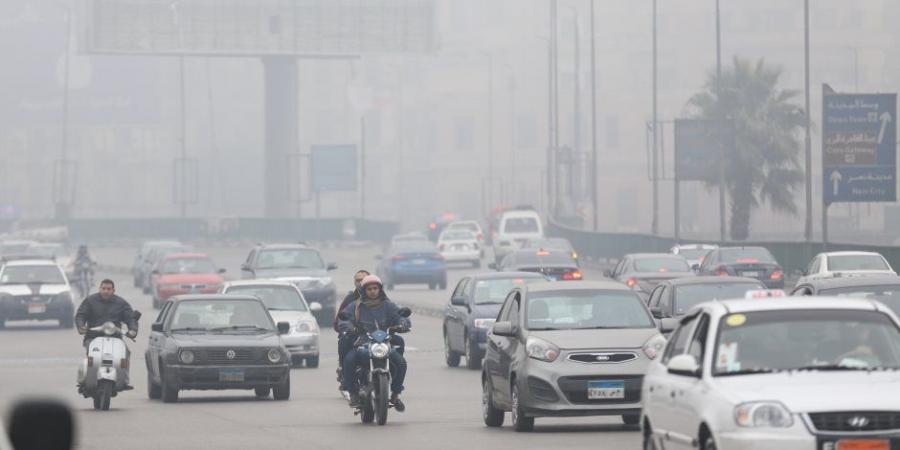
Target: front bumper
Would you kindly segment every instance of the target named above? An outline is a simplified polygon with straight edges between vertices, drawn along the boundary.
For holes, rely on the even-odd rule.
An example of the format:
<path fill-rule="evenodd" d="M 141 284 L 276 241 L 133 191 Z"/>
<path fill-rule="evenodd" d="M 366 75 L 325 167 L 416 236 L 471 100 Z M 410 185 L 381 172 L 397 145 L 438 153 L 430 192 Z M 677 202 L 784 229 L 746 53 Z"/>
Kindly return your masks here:
<path fill-rule="evenodd" d="M 792 432 L 779 431 L 775 432 L 752 429 L 728 431 L 714 436 L 719 448 L 741 450 L 792 450 L 799 449 L 818 450 L 816 438 L 801 425 L 799 429 Z M 836 446 L 832 449 L 837 450 Z"/>
<path fill-rule="evenodd" d="M 287 349 L 291 356 L 300 356 L 304 357 L 311 356 L 315 356 L 319 354 L 319 333 L 307 333 L 301 334 L 295 332 L 291 334 L 282 336 L 282 341 Z"/>
<path fill-rule="evenodd" d="M 45 308 L 43 312 L 29 312 L 29 304 L 19 302 L 13 299 L 4 301 L 0 300 L 0 319 L 9 321 L 26 320 L 60 320 L 73 319 L 74 315 L 74 307 L 72 303 L 68 302 L 53 301 L 48 303 L 38 303 Z"/>
<path fill-rule="evenodd" d="M 168 365 L 164 372 L 167 382 L 181 390 L 212 390 L 251 389 L 259 387 L 274 387 L 283 383 L 286 377 L 290 377 L 290 365 L 285 363 L 266 365 L 207 365 L 199 366 L 177 365 Z M 220 375 L 223 370 L 227 372 L 239 370 L 244 373 L 244 382 L 220 381 Z"/>

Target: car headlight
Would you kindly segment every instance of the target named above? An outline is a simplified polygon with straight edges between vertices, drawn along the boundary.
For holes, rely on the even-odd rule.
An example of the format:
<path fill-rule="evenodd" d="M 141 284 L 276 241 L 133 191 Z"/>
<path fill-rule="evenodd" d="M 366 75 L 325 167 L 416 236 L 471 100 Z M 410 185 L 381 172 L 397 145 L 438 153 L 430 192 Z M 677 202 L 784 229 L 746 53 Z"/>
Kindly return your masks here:
<path fill-rule="evenodd" d="M 491 328 L 494 323 L 495 323 L 496 319 L 474 319 L 473 324 L 476 329 L 487 329 Z"/>
<path fill-rule="evenodd" d="M 281 361 L 282 355 L 281 351 L 278 349 L 274 348 L 269 350 L 267 354 L 268 360 L 272 363 L 277 363 Z"/>
<path fill-rule="evenodd" d="M 542 339 L 535 337 L 529 337 L 526 342 L 526 352 L 531 358 L 547 362 L 554 362 L 558 357 L 560 353 L 560 349 L 556 346 Z"/>
<path fill-rule="evenodd" d="M 184 364 L 192 364 L 195 360 L 195 355 L 193 351 L 187 350 L 182 350 L 179 354 L 179 360 Z"/>
<path fill-rule="evenodd" d="M 385 358 L 388 354 L 390 350 L 390 346 L 385 343 L 375 343 L 370 346 L 370 352 L 373 357 L 378 358 Z"/>
<path fill-rule="evenodd" d="M 765 428 L 786 428 L 793 425 L 793 417 L 789 410 L 780 402 L 767 401 L 765 402 L 759 402 L 745 403 L 737 406 L 734 411 L 735 421 L 738 426 L 744 427 Z"/>
<path fill-rule="evenodd" d="M 651 360 L 656 359 L 663 351 L 667 343 L 667 341 L 661 334 L 657 334 L 645 343 L 642 349 L 646 356 Z"/>
<path fill-rule="evenodd" d="M 299 333 L 315 333 L 319 331 L 318 324 L 314 321 L 300 321 L 295 324 L 295 331 Z"/>

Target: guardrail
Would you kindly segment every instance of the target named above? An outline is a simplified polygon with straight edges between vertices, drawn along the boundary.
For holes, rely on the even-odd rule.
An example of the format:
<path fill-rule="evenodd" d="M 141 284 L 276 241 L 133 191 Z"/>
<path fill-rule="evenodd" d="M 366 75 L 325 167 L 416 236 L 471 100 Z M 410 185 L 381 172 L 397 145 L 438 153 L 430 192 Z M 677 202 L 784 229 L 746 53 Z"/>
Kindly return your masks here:
<path fill-rule="evenodd" d="M 674 239 L 646 234 L 595 232 L 575 229 L 550 221 L 547 228 L 549 236 L 566 238 L 572 243 L 579 255 L 596 260 L 617 260 L 628 253 L 668 252 L 677 243 Z M 760 246 L 769 249 L 785 270 L 790 273 L 803 270 L 815 255 L 824 251 L 867 251 L 881 253 L 897 271 L 900 267 L 900 248 L 889 245 L 873 245 L 830 243 L 826 247 L 820 242 L 758 241 L 723 242 L 713 241 L 693 241 L 689 243 L 704 244 L 712 244 L 722 246 Z"/>

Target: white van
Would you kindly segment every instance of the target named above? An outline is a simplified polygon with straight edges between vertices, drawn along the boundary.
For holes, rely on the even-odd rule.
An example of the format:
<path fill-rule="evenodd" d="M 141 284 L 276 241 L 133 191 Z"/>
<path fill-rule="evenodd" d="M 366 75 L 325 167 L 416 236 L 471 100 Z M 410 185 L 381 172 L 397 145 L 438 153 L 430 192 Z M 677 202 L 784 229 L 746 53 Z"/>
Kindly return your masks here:
<path fill-rule="evenodd" d="M 544 238 L 544 231 L 542 221 L 540 216 L 535 210 L 511 210 L 503 213 L 500 218 L 499 225 L 495 231 L 492 240 L 495 261 L 498 265 L 505 256 L 511 252 L 520 248 L 528 239 Z"/>

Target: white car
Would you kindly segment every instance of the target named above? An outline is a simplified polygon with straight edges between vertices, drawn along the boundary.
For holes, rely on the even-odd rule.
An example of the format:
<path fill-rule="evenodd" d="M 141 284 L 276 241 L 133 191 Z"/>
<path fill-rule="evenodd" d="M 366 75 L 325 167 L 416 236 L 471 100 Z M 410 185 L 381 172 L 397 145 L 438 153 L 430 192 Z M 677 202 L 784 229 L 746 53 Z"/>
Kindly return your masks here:
<path fill-rule="evenodd" d="M 661 358 L 650 364 L 642 388 L 644 449 L 814 450 L 897 449 L 900 444 L 900 322 L 887 306 L 874 301 L 805 296 L 802 300 L 786 298 L 717 301 L 700 304 L 681 319 Z"/>
<path fill-rule="evenodd" d="M 291 324 L 290 334 L 282 335 L 281 338 L 290 353 L 293 365 L 300 366 L 305 361 L 307 368 L 318 368 L 320 349 L 319 340 L 320 330 L 313 312 L 322 311 L 322 304 L 314 302 L 308 305 L 302 292 L 295 284 L 287 281 L 263 280 L 242 280 L 228 282 L 223 285 L 221 292 L 227 294 L 252 295 L 262 300 L 275 323 L 286 322 Z"/>
<path fill-rule="evenodd" d="M 483 248 L 479 243 L 476 236 L 473 232 L 465 230 L 454 229 L 449 229 L 442 232 L 438 239 L 437 247 L 445 261 L 449 263 L 460 262 L 470 263 L 476 268 L 481 267 L 481 259 L 483 255 Z"/>
<path fill-rule="evenodd" d="M 525 242 L 531 239 L 537 239 L 545 237 L 541 217 L 536 211 L 528 209 L 504 211 L 498 222 L 498 226 L 492 237 L 492 241 L 495 263 L 499 265 L 505 256 L 512 252 L 521 248 Z"/>
<path fill-rule="evenodd" d="M 462 221 L 458 221 L 452 222 L 446 226 L 444 231 L 452 230 L 456 231 L 461 230 L 469 231 L 475 234 L 477 240 L 480 245 L 483 245 L 484 241 L 484 236 L 483 231 L 480 225 L 477 221 L 471 220 L 464 220 Z"/>
<path fill-rule="evenodd" d="M 31 259 L 4 261 L 0 269 L 0 328 L 4 327 L 8 321 L 57 320 L 61 328 L 72 328 L 74 324 L 74 301 L 69 283 L 62 269 L 53 260 Z"/>
<path fill-rule="evenodd" d="M 718 245 L 702 244 L 685 244 L 672 247 L 671 253 L 684 257 L 688 262 L 693 270 L 697 270 L 702 263 L 707 253 L 711 250 L 717 249 Z"/>
<path fill-rule="evenodd" d="M 803 273 L 803 277 L 798 280 L 797 285 L 819 279 L 854 276 L 874 276 L 897 275 L 889 263 L 881 254 L 872 252 L 831 252 L 829 253 L 821 253 L 815 256 Z"/>

